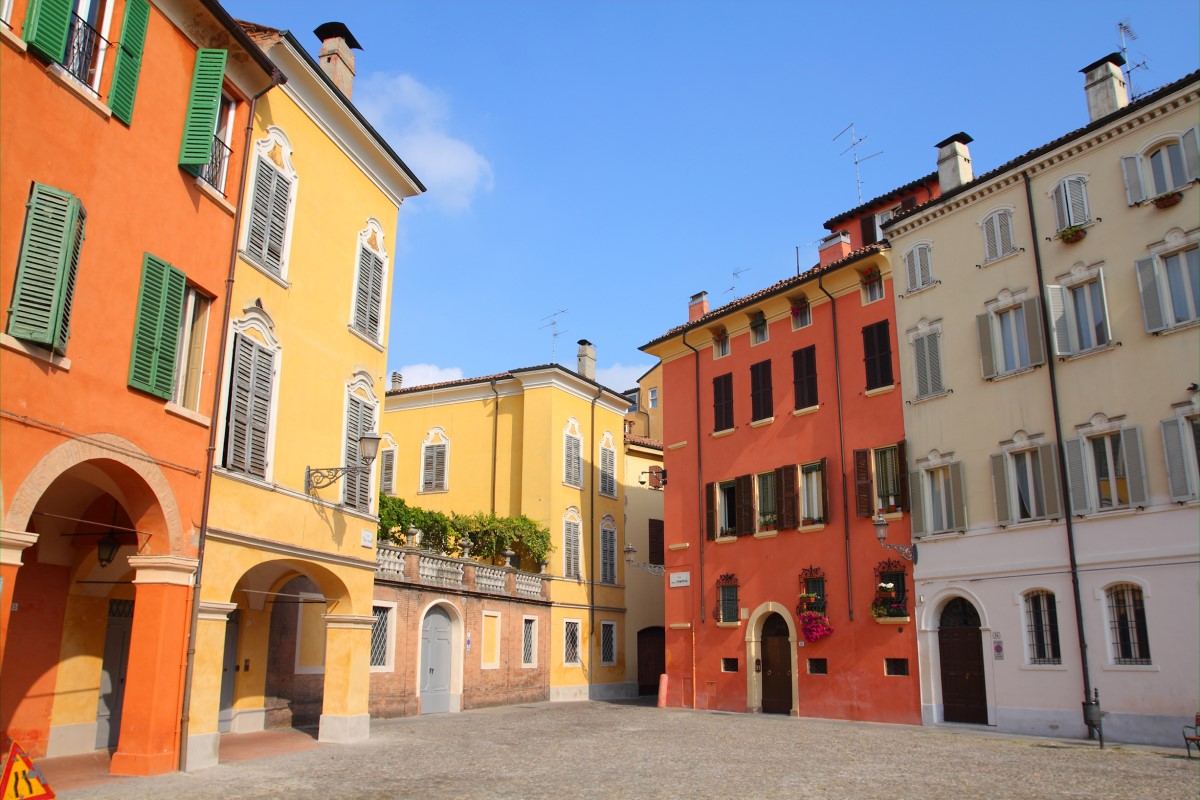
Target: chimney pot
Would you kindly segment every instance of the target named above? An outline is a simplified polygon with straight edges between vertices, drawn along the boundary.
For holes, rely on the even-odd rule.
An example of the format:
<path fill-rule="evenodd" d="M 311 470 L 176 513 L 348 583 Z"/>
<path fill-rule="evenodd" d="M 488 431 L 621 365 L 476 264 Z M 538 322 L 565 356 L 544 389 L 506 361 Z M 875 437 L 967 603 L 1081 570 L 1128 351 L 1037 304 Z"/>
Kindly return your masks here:
<path fill-rule="evenodd" d="M 710 309 L 706 291 L 701 291 L 691 296 L 688 307 L 689 315 L 689 322 L 695 321 L 708 313 Z"/>
<path fill-rule="evenodd" d="M 1128 105 L 1129 99 L 1124 75 L 1121 68 L 1127 62 L 1119 52 L 1114 52 L 1080 70 L 1085 79 L 1085 92 L 1089 115 L 1089 121 L 1093 122 Z"/>
<path fill-rule="evenodd" d="M 399 391 L 402 387 L 402 374 L 396 370 L 391 373 L 391 391 Z"/>
<path fill-rule="evenodd" d="M 827 266 L 847 256 L 852 250 L 849 234 L 845 231 L 836 231 L 820 241 L 819 250 L 819 260 L 820 266 Z"/>
<path fill-rule="evenodd" d="M 965 132 L 959 132 L 934 145 L 938 148 L 937 161 L 939 188 L 943 193 L 974 180 L 968 144 L 974 140 Z"/>
<path fill-rule="evenodd" d="M 595 380 L 596 362 L 596 353 L 595 346 L 589 341 L 585 339 L 581 339 L 577 341 L 579 346 L 577 356 L 578 365 L 577 372 L 584 377 L 590 380 Z"/>
<path fill-rule="evenodd" d="M 352 89 L 355 72 L 355 57 L 352 50 L 356 49 L 361 50 L 361 46 L 345 24 L 340 22 L 332 21 L 321 24 L 313 32 L 322 42 L 318 60 L 323 70 L 338 89 L 349 99 L 352 95 Z"/>

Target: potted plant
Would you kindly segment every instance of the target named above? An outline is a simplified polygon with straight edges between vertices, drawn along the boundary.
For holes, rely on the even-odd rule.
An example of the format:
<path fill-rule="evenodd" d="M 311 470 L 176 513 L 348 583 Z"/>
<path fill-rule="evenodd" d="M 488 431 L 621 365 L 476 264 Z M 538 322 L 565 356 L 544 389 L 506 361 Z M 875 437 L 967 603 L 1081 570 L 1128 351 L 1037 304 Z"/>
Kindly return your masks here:
<path fill-rule="evenodd" d="M 800 621 L 801 631 L 806 641 L 815 642 L 832 634 L 833 630 L 826 615 L 815 611 L 805 611 L 800 614 Z"/>
<path fill-rule="evenodd" d="M 1083 239 L 1086 235 L 1087 231 L 1082 225 L 1069 225 L 1059 231 L 1057 235 L 1060 241 L 1067 243 L 1074 243 Z"/>
<path fill-rule="evenodd" d="M 1182 200 L 1182 192 L 1178 191 L 1174 191 L 1163 194 L 1157 196 L 1152 199 L 1153 204 L 1160 209 L 1168 208 L 1177 204 Z"/>

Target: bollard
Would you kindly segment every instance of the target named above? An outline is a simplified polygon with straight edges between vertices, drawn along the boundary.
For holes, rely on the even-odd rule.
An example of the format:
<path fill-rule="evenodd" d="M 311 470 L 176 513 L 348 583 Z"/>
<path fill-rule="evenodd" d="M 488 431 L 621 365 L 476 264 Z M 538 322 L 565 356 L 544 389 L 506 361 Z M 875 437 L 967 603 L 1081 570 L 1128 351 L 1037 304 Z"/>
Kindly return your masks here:
<path fill-rule="evenodd" d="M 660 674 L 658 693 L 657 704 L 657 708 L 665 708 L 667 704 L 668 682 L 668 675 L 665 673 Z"/>

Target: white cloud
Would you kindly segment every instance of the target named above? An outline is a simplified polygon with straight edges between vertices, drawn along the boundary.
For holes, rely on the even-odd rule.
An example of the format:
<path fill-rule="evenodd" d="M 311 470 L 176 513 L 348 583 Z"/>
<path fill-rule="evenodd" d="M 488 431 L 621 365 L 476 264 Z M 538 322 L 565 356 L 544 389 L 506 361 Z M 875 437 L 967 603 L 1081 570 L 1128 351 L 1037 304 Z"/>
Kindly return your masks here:
<path fill-rule="evenodd" d="M 610 366 L 597 369 L 597 382 L 605 386 L 622 392 L 637 385 L 637 379 L 649 369 L 651 365 L 628 365 L 616 363 Z"/>
<path fill-rule="evenodd" d="M 449 104 L 442 94 L 422 84 L 410 75 L 399 73 L 373 73 L 360 78 L 355 84 L 355 103 L 427 187 L 430 201 L 443 210 L 454 212 L 467 211 L 477 193 L 492 190 L 493 172 L 490 162 L 469 143 L 450 134 L 448 130 Z"/>
<path fill-rule="evenodd" d="M 462 369 L 457 367 L 441 367 L 432 364 L 421 363 L 401 366 L 397 371 L 401 373 L 403 380 L 403 387 L 411 387 L 460 379 L 464 377 Z"/>

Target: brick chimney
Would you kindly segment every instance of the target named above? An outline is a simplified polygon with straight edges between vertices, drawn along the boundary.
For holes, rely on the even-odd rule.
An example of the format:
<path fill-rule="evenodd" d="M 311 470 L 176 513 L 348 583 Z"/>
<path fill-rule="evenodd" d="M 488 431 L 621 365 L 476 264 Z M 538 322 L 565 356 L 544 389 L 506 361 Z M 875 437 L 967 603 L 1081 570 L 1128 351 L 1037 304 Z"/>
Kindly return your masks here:
<path fill-rule="evenodd" d="M 337 88 L 349 99 L 352 95 L 352 87 L 355 74 L 355 57 L 352 50 L 362 50 L 360 45 L 344 23 L 338 22 L 326 22 L 316 28 L 313 33 L 323 42 L 317 58 L 323 70 Z"/>
<path fill-rule="evenodd" d="M 938 149 L 937 162 L 939 186 L 942 194 L 974 179 L 968 145 L 974 139 L 963 132 L 959 132 L 935 145 Z"/>
<path fill-rule="evenodd" d="M 836 231 L 823 239 L 819 246 L 819 262 L 821 266 L 826 266 L 847 256 L 852 250 L 849 234 L 845 231 Z"/>
<path fill-rule="evenodd" d="M 1085 91 L 1089 117 L 1089 121 L 1093 122 L 1128 105 L 1129 100 L 1126 82 L 1121 68 L 1127 62 L 1119 52 L 1114 52 L 1080 70 L 1085 77 Z"/>
<path fill-rule="evenodd" d="M 707 292 L 702 291 L 691 296 L 688 308 L 690 323 L 706 315 L 709 311 L 709 303 L 707 297 Z"/>
<path fill-rule="evenodd" d="M 596 352 L 595 347 L 589 340 L 582 339 L 577 342 L 579 346 L 577 356 L 577 372 L 584 377 L 594 381 L 596 370 Z"/>
<path fill-rule="evenodd" d="M 391 383 L 391 391 L 399 391 L 402 387 L 402 374 L 394 370 L 391 374 L 390 385 Z"/>

